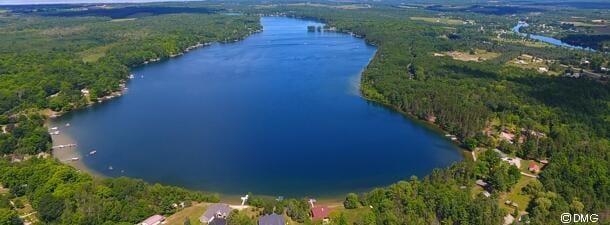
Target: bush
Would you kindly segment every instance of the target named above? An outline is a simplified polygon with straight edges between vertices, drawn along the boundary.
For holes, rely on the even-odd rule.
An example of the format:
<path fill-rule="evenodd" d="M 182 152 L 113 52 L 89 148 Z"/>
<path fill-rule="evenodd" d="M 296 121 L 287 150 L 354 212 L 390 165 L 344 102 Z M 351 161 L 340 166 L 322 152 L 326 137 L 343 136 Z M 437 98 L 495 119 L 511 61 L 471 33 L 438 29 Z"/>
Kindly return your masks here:
<path fill-rule="evenodd" d="M 357 195 L 353 193 L 349 193 L 346 197 L 345 201 L 343 203 L 345 208 L 348 209 L 353 209 L 358 208 L 359 204 L 358 196 Z"/>

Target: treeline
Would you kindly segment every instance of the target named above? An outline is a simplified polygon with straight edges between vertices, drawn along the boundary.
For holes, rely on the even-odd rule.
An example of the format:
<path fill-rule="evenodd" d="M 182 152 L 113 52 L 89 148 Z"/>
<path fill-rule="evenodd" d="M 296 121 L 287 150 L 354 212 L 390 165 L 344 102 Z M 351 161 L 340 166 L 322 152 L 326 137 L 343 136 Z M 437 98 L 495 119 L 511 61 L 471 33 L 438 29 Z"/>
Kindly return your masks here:
<path fill-rule="evenodd" d="M 87 174 L 53 160 L 35 158 L 19 163 L 11 163 L 4 159 L 0 159 L 0 183 L 11 191 L 6 194 L 0 194 L 0 224 L 22 224 L 14 215 L 13 208 L 19 207 L 19 205 L 2 204 L 3 200 L 11 199 L 15 202 L 25 198 L 37 213 L 37 218 L 46 224 L 90 224 L 133 224 L 138 223 L 150 216 L 156 214 L 168 215 L 174 213 L 182 207 L 190 206 L 193 201 L 202 202 L 219 202 L 219 196 L 186 190 L 181 188 L 165 186 L 157 184 L 152 185 L 136 179 L 124 178 L 106 179 L 102 178 L 96 179 Z M 8 223 L 3 221 L 18 221 Z"/>
<path fill-rule="evenodd" d="M 554 222 L 562 212 L 604 212 L 610 204 L 610 131 L 609 115 L 610 91 L 606 83 L 585 79 L 573 79 L 543 75 L 535 71 L 506 66 L 506 62 L 521 54 L 529 54 L 549 59 L 575 62 L 586 56 L 605 58 L 594 53 L 586 53 L 556 48 L 540 48 L 495 42 L 490 33 L 465 25 L 452 29 L 437 25 L 412 21 L 400 10 L 334 10 L 317 7 L 291 7 L 279 6 L 270 12 L 289 12 L 290 16 L 322 20 L 342 31 L 352 31 L 378 46 L 378 52 L 363 73 L 361 87 L 364 96 L 425 120 L 435 119 L 435 123 L 447 131 L 460 137 L 467 147 L 498 148 L 508 153 L 528 159 L 550 159 L 550 163 L 540 175 L 541 185 L 531 189 L 530 195 L 535 196 L 527 211 L 533 224 L 549 224 Z M 484 62 L 465 62 L 446 57 L 437 57 L 432 53 L 450 51 L 466 51 L 474 49 L 495 51 L 507 56 Z M 411 196 L 406 194 L 396 197 L 385 194 L 379 197 L 381 201 L 400 205 L 388 207 L 398 221 L 408 213 Z M 502 173 L 497 180 L 506 181 L 501 185 L 496 185 L 498 190 L 509 190 L 514 182 L 516 170 L 508 168 L 498 168 Z M 419 218 L 426 218 L 440 213 L 439 209 L 452 208 L 451 202 L 441 202 L 435 208 L 411 212 Z M 458 185 L 449 183 L 445 180 L 433 179 L 435 173 L 428 178 L 432 186 L 445 185 L 457 190 Z M 377 224 L 400 224 L 400 222 L 386 223 L 391 218 L 386 211 L 375 210 L 376 215 L 386 219 L 377 219 Z M 516 136 L 513 143 L 508 143 L 497 136 L 502 131 L 515 132 Z M 461 220 L 451 220 L 451 224 L 498 224 L 497 220 L 473 223 L 466 218 Z M 443 172 L 450 178 L 461 175 L 450 168 Z M 468 176 L 471 180 L 477 177 L 490 178 L 488 174 L 479 171 L 476 176 Z M 497 204 L 477 205 L 493 211 Z M 384 193 L 391 192 L 395 186 L 376 191 Z M 474 168 L 463 167 L 466 174 L 475 172 Z M 417 185 L 415 180 L 401 184 L 406 186 Z M 425 193 L 427 197 L 445 194 Z M 467 203 L 468 199 L 459 199 Z"/>

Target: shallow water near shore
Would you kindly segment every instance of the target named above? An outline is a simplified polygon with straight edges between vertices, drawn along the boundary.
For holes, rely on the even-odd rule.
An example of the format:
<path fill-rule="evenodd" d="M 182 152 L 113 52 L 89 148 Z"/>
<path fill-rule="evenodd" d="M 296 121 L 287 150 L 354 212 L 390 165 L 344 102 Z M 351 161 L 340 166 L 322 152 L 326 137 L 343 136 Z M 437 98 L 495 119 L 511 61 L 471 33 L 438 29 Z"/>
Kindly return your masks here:
<path fill-rule="evenodd" d="M 413 175 L 425 176 L 434 168 L 443 167 L 463 159 L 460 151 L 441 135 L 387 108 L 366 100 L 359 95 L 358 88 L 360 74 L 376 51 L 375 47 L 368 45 L 362 40 L 346 34 L 323 32 L 307 32 L 307 25 L 322 25 L 316 22 L 278 17 L 264 17 L 261 21 L 265 30 L 239 42 L 227 44 L 217 44 L 191 51 L 183 56 L 133 69 L 136 78 L 128 83 L 128 91 L 122 97 L 59 117 L 49 122 L 77 143 L 83 165 L 92 170 L 109 177 L 126 176 L 144 179 L 148 181 L 234 195 L 250 193 L 274 196 L 335 196 L 387 185 Z"/>

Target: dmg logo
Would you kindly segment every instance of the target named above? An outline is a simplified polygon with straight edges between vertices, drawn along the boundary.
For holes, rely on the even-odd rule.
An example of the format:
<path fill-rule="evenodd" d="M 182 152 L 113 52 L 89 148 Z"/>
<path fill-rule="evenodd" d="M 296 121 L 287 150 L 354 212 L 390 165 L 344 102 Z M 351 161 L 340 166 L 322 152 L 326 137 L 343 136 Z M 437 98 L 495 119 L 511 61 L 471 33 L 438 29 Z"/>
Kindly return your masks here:
<path fill-rule="evenodd" d="M 565 213 L 561 214 L 561 222 L 565 224 L 572 223 L 597 223 L 599 220 L 599 216 L 596 214 L 576 214 Z"/>

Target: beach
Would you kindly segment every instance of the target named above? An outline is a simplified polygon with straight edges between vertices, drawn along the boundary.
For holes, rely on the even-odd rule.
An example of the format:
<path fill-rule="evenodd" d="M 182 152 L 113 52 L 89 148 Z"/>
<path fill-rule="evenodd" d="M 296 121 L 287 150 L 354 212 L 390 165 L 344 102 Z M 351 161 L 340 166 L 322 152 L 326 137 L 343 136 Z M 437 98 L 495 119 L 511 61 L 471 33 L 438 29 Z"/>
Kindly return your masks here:
<path fill-rule="evenodd" d="M 69 165 L 81 171 L 83 171 L 95 177 L 105 177 L 105 176 L 89 168 L 83 163 L 82 159 L 83 157 L 79 150 L 78 143 L 71 137 L 61 130 L 65 127 L 65 124 L 61 126 L 50 122 L 46 124 L 48 128 L 57 127 L 60 132 L 58 135 L 51 135 L 52 139 L 52 147 L 53 145 L 52 153 L 53 157 L 59 161 L 64 164 Z M 60 148 L 54 146 L 69 145 L 71 144 L 76 144 L 76 146 Z M 78 160 L 71 160 L 74 158 L 78 158 Z"/>

